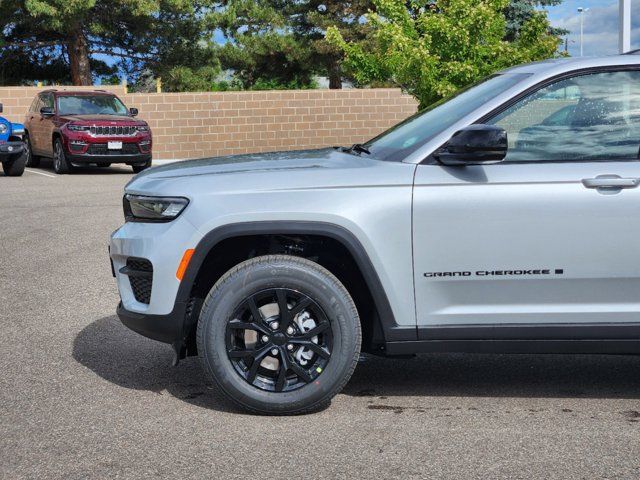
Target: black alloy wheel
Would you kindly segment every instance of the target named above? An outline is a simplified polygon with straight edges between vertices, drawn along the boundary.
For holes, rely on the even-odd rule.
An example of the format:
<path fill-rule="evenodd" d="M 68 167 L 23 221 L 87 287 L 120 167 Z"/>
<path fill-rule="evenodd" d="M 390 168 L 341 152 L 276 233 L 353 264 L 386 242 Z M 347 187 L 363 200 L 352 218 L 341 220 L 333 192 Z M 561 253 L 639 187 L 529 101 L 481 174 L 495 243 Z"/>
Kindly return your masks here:
<path fill-rule="evenodd" d="M 227 327 L 227 354 L 235 369 L 242 378 L 250 384 L 263 390 L 279 392 L 295 390 L 314 381 L 323 371 L 331 355 L 332 339 L 331 325 L 322 309 L 307 295 L 290 289 L 276 288 L 261 291 L 244 300 L 234 314 Z M 275 305 L 278 311 L 272 308 L 272 314 L 262 312 Z"/>
<path fill-rule="evenodd" d="M 308 259 L 282 254 L 274 254 L 256 257 L 240 263 L 225 273 L 213 286 L 204 300 L 196 328 L 197 351 L 205 369 L 217 387 L 227 398 L 250 412 L 273 415 L 291 415 L 316 411 L 328 405 L 333 397 L 340 392 L 351 376 L 358 361 L 362 336 L 358 311 L 347 289 L 329 270 Z"/>

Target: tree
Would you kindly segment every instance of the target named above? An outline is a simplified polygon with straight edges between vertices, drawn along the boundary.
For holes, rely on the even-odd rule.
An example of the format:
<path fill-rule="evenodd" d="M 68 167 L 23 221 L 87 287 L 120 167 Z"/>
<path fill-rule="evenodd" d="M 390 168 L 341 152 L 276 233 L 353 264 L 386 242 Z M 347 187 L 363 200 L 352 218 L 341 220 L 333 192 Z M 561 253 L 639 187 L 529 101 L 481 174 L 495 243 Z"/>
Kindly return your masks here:
<path fill-rule="evenodd" d="M 563 0 L 511 0 L 504 11 L 506 20 L 506 30 L 505 39 L 509 41 L 516 40 L 521 29 L 526 23 L 537 15 L 537 7 L 543 7 L 559 5 Z M 549 32 L 557 36 L 564 35 L 568 32 L 563 29 L 559 29 L 550 27 Z"/>
<path fill-rule="evenodd" d="M 534 11 L 519 29 L 516 40 L 510 42 L 505 40 L 507 25 L 504 11 L 510 2 L 506 0 L 413 0 L 408 3 L 403 0 L 373 0 L 377 11 L 366 16 L 371 31 L 365 42 L 347 42 L 336 28 L 328 28 L 327 41 L 344 51 L 346 65 L 359 83 L 364 84 L 377 81 L 388 82 L 398 85 L 416 97 L 424 107 L 498 70 L 520 63 L 552 57 L 556 54 L 559 38 L 549 32 L 549 24 L 544 12 Z"/>
<path fill-rule="evenodd" d="M 249 89 L 265 85 L 275 89 L 285 85 L 291 88 L 304 88 L 313 84 L 313 76 L 318 70 L 318 66 L 309 47 L 294 34 L 287 20 L 286 10 L 290 0 L 229 0 L 222 3 L 221 8 L 211 11 L 208 15 L 210 32 L 218 29 L 223 32 L 226 42 L 219 50 L 220 59 L 224 69 L 231 69 L 243 88 Z"/>
<path fill-rule="evenodd" d="M 212 12 L 211 16 L 213 25 L 222 29 L 229 41 L 222 50 L 222 64 L 237 71 L 243 85 L 249 88 L 257 82 L 278 83 L 285 85 L 309 86 L 315 73 L 329 77 L 330 88 L 342 88 L 342 51 L 325 40 L 326 29 L 331 26 L 336 27 L 347 41 L 364 40 L 368 25 L 362 22 L 363 17 L 373 6 L 370 0 L 226 0 L 221 9 Z"/>
<path fill-rule="evenodd" d="M 211 46 L 202 37 L 202 11 L 216 5 L 213 1 L 155 0 L 0 0 L 0 47 L 10 50 L 11 54 L 31 55 L 36 60 L 51 60 L 58 66 L 62 60 L 68 67 L 69 77 L 73 85 L 92 85 L 94 74 L 113 74 L 97 56 L 104 55 L 117 59 L 117 66 L 121 71 L 136 74 L 147 70 L 166 72 L 176 65 L 185 67 L 200 66 L 211 60 Z M 40 64 L 33 62 L 33 75 L 41 73 Z"/>
<path fill-rule="evenodd" d="M 362 21 L 365 15 L 375 7 L 370 0 L 301 0 L 293 2 L 288 2 L 285 11 L 289 25 L 299 40 L 304 43 L 308 44 L 314 54 L 314 58 L 321 63 L 329 79 L 329 88 L 338 89 L 342 87 L 342 51 L 334 45 L 326 41 L 325 36 L 327 29 L 335 28 L 346 42 L 358 42 L 364 40 L 370 26 Z"/>

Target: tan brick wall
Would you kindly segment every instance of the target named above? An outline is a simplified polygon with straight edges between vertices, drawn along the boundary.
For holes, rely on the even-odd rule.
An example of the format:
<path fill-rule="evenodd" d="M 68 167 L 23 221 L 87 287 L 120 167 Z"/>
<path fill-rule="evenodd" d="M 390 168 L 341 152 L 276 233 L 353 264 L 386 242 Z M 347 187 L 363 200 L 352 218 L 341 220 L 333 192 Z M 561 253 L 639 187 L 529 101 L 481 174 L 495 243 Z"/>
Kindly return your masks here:
<path fill-rule="evenodd" d="M 418 105 L 413 98 L 396 89 L 312 90 L 292 91 L 229 92 L 124 94 L 122 87 L 107 88 L 120 96 L 128 106 L 140 108 L 140 118 L 149 122 L 154 136 L 154 159 L 179 159 L 281 150 L 313 148 L 336 145 L 347 145 L 370 138 L 415 112 Z M 33 87 L 0 87 L 0 100 L 5 106 L 5 116 L 14 121 L 22 121 L 34 95 L 41 89 Z"/>

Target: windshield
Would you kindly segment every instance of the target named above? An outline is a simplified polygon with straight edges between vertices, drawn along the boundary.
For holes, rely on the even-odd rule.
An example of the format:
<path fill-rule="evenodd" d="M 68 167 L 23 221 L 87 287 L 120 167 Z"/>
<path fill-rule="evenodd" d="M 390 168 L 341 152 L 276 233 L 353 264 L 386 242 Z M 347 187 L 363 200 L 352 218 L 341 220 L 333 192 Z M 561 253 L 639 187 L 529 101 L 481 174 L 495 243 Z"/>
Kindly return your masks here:
<path fill-rule="evenodd" d="M 421 111 L 364 144 L 373 158 L 389 161 L 401 161 L 426 143 L 438 134 L 501 93 L 518 83 L 530 74 L 499 74 L 488 78 L 472 86 L 457 92 L 454 96 L 440 101 Z"/>
<path fill-rule="evenodd" d="M 128 115 L 127 107 L 116 97 L 108 95 L 80 95 L 78 96 L 62 96 L 58 97 L 58 111 L 60 115 Z"/>

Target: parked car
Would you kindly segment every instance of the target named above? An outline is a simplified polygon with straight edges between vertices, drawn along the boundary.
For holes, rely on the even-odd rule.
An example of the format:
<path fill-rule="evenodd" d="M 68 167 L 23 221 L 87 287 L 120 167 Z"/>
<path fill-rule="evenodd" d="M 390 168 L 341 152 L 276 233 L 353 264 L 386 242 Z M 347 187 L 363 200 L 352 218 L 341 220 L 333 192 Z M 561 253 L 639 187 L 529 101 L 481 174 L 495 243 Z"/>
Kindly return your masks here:
<path fill-rule="evenodd" d="M 0 115 L 0 163 L 6 176 L 20 176 L 24 173 L 27 158 L 25 154 L 25 150 L 22 138 L 24 131 L 24 125 L 17 123 L 12 123 Z M 0 114 L 3 110 L 3 105 L 0 103 Z"/>
<path fill-rule="evenodd" d="M 29 166 L 38 166 L 41 157 L 52 158 L 55 172 L 59 174 L 69 173 L 74 166 L 94 164 L 100 167 L 107 167 L 114 163 L 123 163 L 131 166 L 136 173 L 150 166 L 152 161 L 152 134 L 147 122 L 133 118 L 139 113 L 136 108 L 127 109 L 122 101 L 112 93 L 100 90 L 88 91 L 68 91 L 46 90 L 41 92 L 34 98 L 25 119 L 25 139 Z"/>
<path fill-rule="evenodd" d="M 360 351 L 391 357 L 430 352 L 573 353 L 640 354 L 640 221 L 640 55 L 623 55 L 593 59 L 559 59 L 507 69 L 443 102 L 412 117 L 362 145 L 335 149 L 257 154 L 180 162 L 150 169 L 126 185 L 124 201 L 125 224 L 111 235 L 110 253 L 121 299 L 117 312 L 123 323 L 141 334 L 173 345 L 177 359 L 197 353 L 220 391 L 248 410 L 268 414 L 293 414 L 319 409 L 341 390 L 354 370 Z"/>

